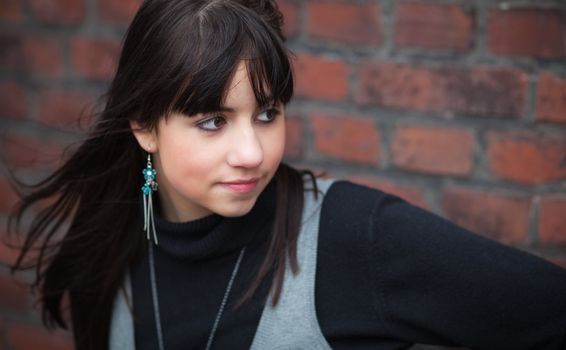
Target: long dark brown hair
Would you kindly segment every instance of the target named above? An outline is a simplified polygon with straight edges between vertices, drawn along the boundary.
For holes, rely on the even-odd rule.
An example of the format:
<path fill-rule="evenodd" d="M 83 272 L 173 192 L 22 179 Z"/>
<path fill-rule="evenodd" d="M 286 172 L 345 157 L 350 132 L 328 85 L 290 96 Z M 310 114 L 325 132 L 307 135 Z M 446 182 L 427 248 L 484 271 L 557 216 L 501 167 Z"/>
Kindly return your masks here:
<path fill-rule="evenodd" d="M 282 16 L 273 1 L 251 0 L 149 0 L 142 4 L 126 34 L 116 74 L 105 97 L 104 107 L 85 139 L 64 164 L 41 182 L 31 185 L 18 184 L 23 197 L 9 219 L 9 231 L 18 233 L 24 213 L 45 199 L 53 201 L 34 216 L 12 271 L 35 269 L 37 276 L 31 288 L 38 290 L 44 324 L 49 327 L 67 328 L 68 321 L 62 309 L 63 299 L 67 292 L 70 298 L 73 329 L 77 349 L 104 349 L 108 347 L 109 324 L 113 301 L 130 266 L 143 256 L 147 242 L 143 236 L 139 209 L 140 171 L 144 165 L 143 153 L 132 133 L 129 122 L 135 119 L 143 128 L 156 128 L 160 118 L 166 118 L 170 112 L 181 112 L 191 116 L 198 113 L 218 111 L 225 97 L 226 87 L 239 61 L 245 61 L 258 106 L 265 106 L 272 101 L 289 102 L 293 92 L 293 77 L 289 57 L 281 30 Z M 269 249 L 249 288 L 239 301 L 238 306 L 250 299 L 270 270 L 274 269 L 271 291 L 274 306 L 278 301 L 282 286 L 286 258 L 290 261 L 293 273 L 297 272 L 296 244 L 301 220 L 305 174 L 314 180 L 312 173 L 298 171 L 282 163 L 276 172 L 274 180 L 277 188 L 274 227 Z"/>

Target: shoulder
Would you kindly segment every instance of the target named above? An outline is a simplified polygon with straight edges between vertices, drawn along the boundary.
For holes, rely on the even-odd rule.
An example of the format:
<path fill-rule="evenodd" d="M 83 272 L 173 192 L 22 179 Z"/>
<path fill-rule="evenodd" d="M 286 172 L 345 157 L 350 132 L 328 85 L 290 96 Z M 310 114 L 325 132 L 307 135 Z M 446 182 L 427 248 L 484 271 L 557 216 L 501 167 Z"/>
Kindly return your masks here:
<path fill-rule="evenodd" d="M 373 226 L 380 214 L 379 208 L 387 201 L 403 200 L 376 189 L 343 180 L 335 180 L 323 196 L 319 227 L 319 236 L 320 248 L 324 250 L 340 248 L 340 253 L 350 252 L 355 255 L 360 255 L 360 250 L 365 251 L 374 238 Z"/>
<path fill-rule="evenodd" d="M 326 192 L 323 198 L 321 218 L 321 223 L 329 221 L 334 225 L 338 225 L 346 227 L 360 228 L 360 225 L 369 225 L 381 216 L 384 207 L 388 207 L 395 206 L 395 210 L 401 212 L 412 206 L 398 197 L 380 190 L 357 184 L 344 180 L 335 180 Z"/>
<path fill-rule="evenodd" d="M 473 261 L 475 265 L 485 264 L 487 271 L 490 261 L 511 261 L 518 263 L 536 258 L 530 253 L 513 248 L 477 233 L 468 230 L 434 213 L 413 205 L 394 195 L 375 189 L 345 181 L 338 181 L 333 184 L 325 195 L 321 211 L 319 243 L 328 250 L 345 257 L 344 253 L 349 251 L 348 256 L 352 257 L 356 254 L 364 255 L 375 264 L 385 265 L 393 261 L 401 261 L 412 264 L 418 262 L 419 267 L 425 269 L 433 265 L 436 272 L 447 268 L 445 262 L 450 260 L 454 264 L 463 264 L 463 260 Z"/>
<path fill-rule="evenodd" d="M 319 226 L 316 285 L 317 297 L 317 312 L 321 319 L 323 328 L 331 320 L 342 319 L 346 320 L 354 318 L 375 328 L 382 328 L 386 326 L 377 319 L 385 313 L 380 302 L 375 301 L 383 298 L 376 298 L 378 277 L 375 260 L 377 254 L 374 248 L 382 232 L 377 228 L 376 221 L 380 221 L 383 207 L 396 203 L 411 206 L 399 198 L 380 190 L 337 179 L 324 195 L 321 210 Z"/>
<path fill-rule="evenodd" d="M 437 245 L 434 241 L 450 242 L 454 240 L 461 240 L 465 237 L 472 240 L 481 238 L 441 217 L 436 214 L 411 204 L 397 196 L 377 189 L 337 179 L 330 187 L 324 197 L 321 210 L 320 225 L 320 242 L 324 240 L 331 246 L 350 244 L 354 250 L 375 246 L 394 248 L 395 251 L 425 249 L 427 245 Z"/>

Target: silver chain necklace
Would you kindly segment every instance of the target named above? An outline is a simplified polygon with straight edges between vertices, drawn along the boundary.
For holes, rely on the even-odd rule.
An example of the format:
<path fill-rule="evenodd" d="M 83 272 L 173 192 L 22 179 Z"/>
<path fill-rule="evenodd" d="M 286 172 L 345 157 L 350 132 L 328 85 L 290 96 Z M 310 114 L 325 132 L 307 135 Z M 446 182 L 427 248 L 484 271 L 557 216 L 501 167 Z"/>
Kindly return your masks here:
<path fill-rule="evenodd" d="M 149 255 L 150 275 L 150 279 L 152 290 L 152 298 L 155 318 L 159 350 L 165 350 L 164 344 L 159 306 L 154 259 L 153 250 L 153 244 L 149 241 Z M 233 282 L 236 276 L 246 248 L 244 245 L 241 250 L 237 261 L 235 265 L 230 279 L 219 309 L 216 316 L 214 323 L 207 341 L 206 350 L 210 350 L 211 348 L 215 333 L 222 315 L 229 295 L 232 287 Z"/>

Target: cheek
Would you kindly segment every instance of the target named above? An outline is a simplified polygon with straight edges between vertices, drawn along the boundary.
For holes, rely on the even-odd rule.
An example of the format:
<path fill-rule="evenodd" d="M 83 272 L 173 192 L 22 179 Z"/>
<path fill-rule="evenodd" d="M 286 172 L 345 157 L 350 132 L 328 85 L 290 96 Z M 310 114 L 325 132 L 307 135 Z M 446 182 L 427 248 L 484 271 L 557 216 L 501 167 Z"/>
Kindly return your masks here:
<path fill-rule="evenodd" d="M 268 135 L 265 135 L 263 139 L 264 160 L 271 166 L 277 166 L 283 158 L 285 146 L 285 128 L 283 123 L 280 127 L 276 128 L 273 132 Z"/>
<path fill-rule="evenodd" d="M 196 182 L 201 182 L 214 173 L 216 159 L 210 153 L 207 147 L 199 147 L 199 143 L 195 142 L 190 142 L 190 138 L 185 136 L 180 138 L 172 138 L 160 145 L 160 154 L 161 164 L 164 174 L 173 187 L 179 190 L 193 188 Z"/>

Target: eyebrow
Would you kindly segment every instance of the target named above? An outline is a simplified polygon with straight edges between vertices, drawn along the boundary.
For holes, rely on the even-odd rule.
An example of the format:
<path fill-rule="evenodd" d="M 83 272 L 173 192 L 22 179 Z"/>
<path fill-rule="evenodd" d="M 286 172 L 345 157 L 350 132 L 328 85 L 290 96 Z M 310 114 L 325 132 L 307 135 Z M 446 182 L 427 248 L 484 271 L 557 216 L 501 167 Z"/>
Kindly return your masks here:
<path fill-rule="evenodd" d="M 223 112 L 234 113 L 235 111 L 234 109 L 226 106 L 219 106 L 218 110 L 215 112 Z"/>

